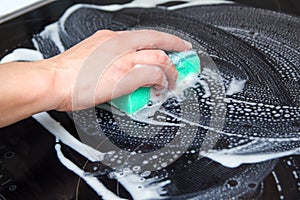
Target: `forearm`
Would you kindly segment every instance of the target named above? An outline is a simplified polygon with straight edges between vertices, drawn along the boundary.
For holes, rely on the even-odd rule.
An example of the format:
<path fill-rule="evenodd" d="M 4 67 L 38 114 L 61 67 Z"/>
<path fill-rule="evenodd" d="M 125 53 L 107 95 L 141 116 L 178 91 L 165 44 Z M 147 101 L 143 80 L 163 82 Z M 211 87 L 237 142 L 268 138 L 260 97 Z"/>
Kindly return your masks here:
<path fill-rule="evenodd" d="M 53 78 L 53 73 L 50 68 L 47 68 L 45 61 L 38 61 L 36 62 L 18 62 L 8 63 L 0 65 L 0 83 L 1 81 L 0 90 L 0 127 L 3 127 L 42 111 L 53 109 L 55 105 L 54 99 L 55 95 L 51 93 L 51 86 Z"/>

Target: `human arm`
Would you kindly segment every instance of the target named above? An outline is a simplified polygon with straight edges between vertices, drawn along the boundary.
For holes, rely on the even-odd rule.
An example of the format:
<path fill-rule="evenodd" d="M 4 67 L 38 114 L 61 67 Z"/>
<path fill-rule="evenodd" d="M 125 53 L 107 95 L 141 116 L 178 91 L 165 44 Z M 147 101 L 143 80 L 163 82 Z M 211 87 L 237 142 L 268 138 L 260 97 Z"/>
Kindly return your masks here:
<path fill-rule="evenodd" d="M 53 109 L 61 111 L 67 111 L 83 109 L 129 93 L 142 86 L 167 87 L 173 90 L 177 76 L 177 71 L 166 55 L 161 49 L 172 51 L 183 51 L 191 48 L 190 44 L 172 35 L 155 31 L 147 30 L 142 30 L 138 31 L 115 32 L 111 31 L 99 31 L 90 37 L 61 54 L 51 58 L 33 62 L 13 62 L 0 65 L 0 79 L 1 83 L 0 90 L 1 97 L 0 100 L 0 128 L 30 116 L 36 113 Z M 99 60 L 96 67 L 88 61 L 98 59 L 90 59 L 99 54 Z M 99 77 L 90 80 L 89 76 L 99 72 Z M 103 65 L 102 64 L 108 59 L 115 58 Z M 122 46 L 124 50 L 128 49 L 128 51 L 119 51 Z M 142 67 L 133 67 L 140 63 Z M 82 69 L 87 69 L 86 76 Z M 86 77 L 83 80 L 77 77 Z M 90 63 L 91 67 L 85 66 Z"/>

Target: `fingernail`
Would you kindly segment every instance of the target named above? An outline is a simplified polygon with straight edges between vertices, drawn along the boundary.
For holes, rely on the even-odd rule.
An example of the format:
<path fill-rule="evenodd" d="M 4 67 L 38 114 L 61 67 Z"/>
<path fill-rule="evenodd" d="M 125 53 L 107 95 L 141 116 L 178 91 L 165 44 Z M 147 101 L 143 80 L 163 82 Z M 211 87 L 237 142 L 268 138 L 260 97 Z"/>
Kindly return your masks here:
<path fill-rule="evenodd" d="M 184 40 L 184 42 L 188 47 L 189 45 L 190 50 L 192 47 L 192 43 Z"/>

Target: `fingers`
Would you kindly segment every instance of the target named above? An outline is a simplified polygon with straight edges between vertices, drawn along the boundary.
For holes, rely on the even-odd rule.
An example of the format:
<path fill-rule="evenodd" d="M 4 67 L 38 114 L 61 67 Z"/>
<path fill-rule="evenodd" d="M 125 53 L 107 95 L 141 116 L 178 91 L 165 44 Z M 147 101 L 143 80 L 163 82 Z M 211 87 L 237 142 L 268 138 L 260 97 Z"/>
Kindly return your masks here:
<path fill-rule="evenodd" d="M 124 73 L 126 73 L 132 69 L 132 67 L 138 67 L 141 65 L 149 65 L 154 66 L 162 68 L 161 69 L 164 73 L 168 82 L 168 88 L 171 90 L 175 88 L 175 85 L 177 78 L 178 73 L 175 67 L 165 52 L 160 50 L 140 50 L 142 51 L 133 52 L 125 55 L 114 63 L 114 64 L 118 69 Z M 144 72 L 146 76 L 150 76 L 152 75 L 145 72 Z"/>
<path fill-rule="evenodd" d="M 160 67 L 153 66 L 147 65 L 140 65 L 139 67 L 133 68 L 121 78 L 115 87 L 113 88 L 112 93 L 112 98 L 114 98 L 130 93 L 143 86 L 152 86 L 157 89 L 160 90 L 167 87 L 168 85 L 165 74 Z"/>
<path fill-rule="evenodd" d="M 135 31 L 126 31 L 120 32 L 117 36 L 120 42 L 121 41 L 125 41 L 127 42 L 123 44 L 126 45 L 132 49 L 138 49 L 136 50 L 147 49 L 161 49 L 169 51 L 175 51 L 179 52 L 189 50 L 192 48 L 192 44 L 176 36 L 163 32 L 161 32 L 153 30 L 137 30 Z"/>
<path fill-rule="evenodd" d="M 108 39 L 113 39 L 116 35 L 116 38 L 122 43 L 118 43 L 120 44 L 124 43 L 127 39 L 133 45 L 127 46 L 131 49 L 139 50 L 144 49 L 161 49 L 169 51 L 179 51 L 177 52 L 189 50 L 192 48 L 192 44 L 174 35 L 163 32 L 152 30 L 147 30 L 125 31 L 119 31 L 103 30 L 99 30 L 90 37 L 85 40 L 85 44 L 90 44 L 88 45 L 96 46 Z"/>
<path fill-rule="evenodd" d="M 153 86 L 156 88 L 169 87 L 169 89 L 173 89 L 175 85 L 177 77 L 177 70 L 168 57 L 162 50 L 179 52 L 189 50 L 191 45 L 178 37 L 170 34 L 151 30 L 143 30 L 116 32 L 104 30 L 97 32 L 90 37 L 54 58 L 56 69 L 55 87 L 57 91 L 64 91 L 59 99 L 66 100 L 70 105 L 64 107 L 74 110 L 86 108 L 96 104 L 103 103 L 113 98 L 127 94 L 142 86 Z M 133 67 L 139 65 L 138 67 Z"/>
<path fill-rule="evenodd" d="M 99 30 L 89 37 L 79 43 L 72 48 L 80 49 L 82 51 L 83 49 L 91 51 L 95 49 L 97 47 L 102 43 L 109 39 L 118 34 L 119 33 L 114 31 L 108 30 Z"/>

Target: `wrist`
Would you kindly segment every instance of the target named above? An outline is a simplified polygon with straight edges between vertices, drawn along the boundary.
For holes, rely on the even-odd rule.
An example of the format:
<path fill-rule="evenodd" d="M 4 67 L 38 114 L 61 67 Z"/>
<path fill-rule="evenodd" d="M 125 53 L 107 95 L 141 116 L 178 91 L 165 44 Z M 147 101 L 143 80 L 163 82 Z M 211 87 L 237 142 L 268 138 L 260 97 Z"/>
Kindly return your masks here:
<path fill-rule="evenodd" d="M 33 72 L 33 84 L 35 84 L 31 87 L 36 89 L 36 90 L 33 94 L 33 98 L 36 103 L 37 107 L 39 108 L 39 112 L 51 110 L 56 109 L 57 105 L 59 101 L 59 95 L 58 95 L 56 90 L 55 89 L 55 77 L 56 71 L 52 63 L 48 61 L 48 59 L 38 61 L 34 62 Z"/>
<path fill-rule="evenodd" d="M 45 88 L 41 96 L 45 99 L 44 100 L 49 106 L 46 108 L 49 110 L 68 111 L 72 110 L 71 96 L 72 92 L 72 86 L 74 82 L 72 78 L 72 71 L 70 65 L 75 64 L 73 63 L 63 62 L 63 59 L 58 56 L 52 58 L 41 60 L 39 65 L 45 72 L 44 76 L 46 76 L 45 80 Z"/>

